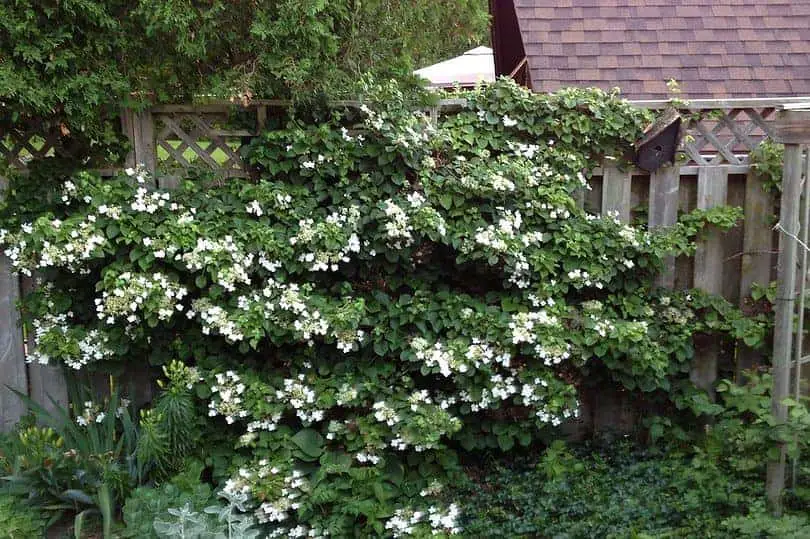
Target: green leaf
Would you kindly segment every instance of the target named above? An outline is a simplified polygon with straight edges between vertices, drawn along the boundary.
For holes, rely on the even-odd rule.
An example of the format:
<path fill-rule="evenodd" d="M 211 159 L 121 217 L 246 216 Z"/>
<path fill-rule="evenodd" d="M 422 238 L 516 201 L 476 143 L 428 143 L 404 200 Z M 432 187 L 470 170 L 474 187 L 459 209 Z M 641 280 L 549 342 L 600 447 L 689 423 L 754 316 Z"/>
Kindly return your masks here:
<path fill-rule="evenodd" d="M 505 434 L 497 436 L 497 441 L 498 445 L 502 451 L 508 451 L 513 448 L 515 443 L 515 439 L 510 435 Z"/>
<path fill-rule="evenodd" d="M 313 429 L 308 428 L 302 430 L 295 434 L 292 438 L 293 443 L 306 455 L 315 458 L 319 457 L 323 452 L 324 439 L 318 432 Z"/>

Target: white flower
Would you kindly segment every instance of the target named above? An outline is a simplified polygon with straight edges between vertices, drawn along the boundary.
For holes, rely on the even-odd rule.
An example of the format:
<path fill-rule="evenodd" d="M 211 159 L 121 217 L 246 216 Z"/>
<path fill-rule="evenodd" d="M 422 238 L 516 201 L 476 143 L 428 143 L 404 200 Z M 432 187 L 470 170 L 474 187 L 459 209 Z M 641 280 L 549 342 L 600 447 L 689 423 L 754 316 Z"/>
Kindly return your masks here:
<path fill-rule="evenodd" d="M 258 217 L 262 216 L 264 212 L 260 204 L 257 200 L 254 200 L 246 206 L 246 210 L 248 214 L 254 215 Z"/>

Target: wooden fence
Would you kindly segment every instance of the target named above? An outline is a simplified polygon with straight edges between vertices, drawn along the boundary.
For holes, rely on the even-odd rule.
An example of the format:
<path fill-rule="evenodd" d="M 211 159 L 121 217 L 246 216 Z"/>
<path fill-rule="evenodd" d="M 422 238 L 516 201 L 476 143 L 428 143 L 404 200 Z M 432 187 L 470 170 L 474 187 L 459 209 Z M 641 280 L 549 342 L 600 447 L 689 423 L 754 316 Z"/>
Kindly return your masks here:
<path fill-rule="evenodd" d="M 660 278 L 661 284 L 676 288 L 696 287 L 720 295 L 748 309 L 752 284 L 769 284 L 775 273 L 774 199 L 764 191 L 760 180 L 750 172 L 748 154 L 771 135 L 771 121 L 777 106 L 804 98 L 691 101 L 686 110 L 690 115 L 682 148 L 685 159 L 675 166 L 663 168 L 651 175 L 637 170 L 621 170 L 608 163 L 594 172 L 590 190 L 582 193 L 580 204 L 593 213 L 617 212 L 623 222 L 646 222 L 652 228 L 674 224 L 679 212 L 728 204 L 744 208 L 744 221 L 725 234 L 713 229 L 699 245 L 695 257 L 670 260 Z M 141 112 L 123 113 L 122 128 L 133 148 L 124 165 L 142 164 L 158 176 L 159 187 L 171 188 L 183 171 L 196 167 L 214 171 L 225 177 L 237 178 L 249 175 L 239 153 L 264 127 L 270 114 L 283 103 L 260 100 L 245 107 L 224 103 L 201 105 L 163 105 Z M 25 345 L 15 305 L 23 289 L 31 284 L 10 273 L 7 259 L 0 257 L 0 431 L 13 427 L 25 410 L 21 402 L 5 386 L 18 390 L 47 405 L 46 394 L 61 402 L 66 402 L 65 383 L 58 369 L 25 363 L 25 356 L 34 344 Z M 721 342 L 708 338 L 699 342 L 692 377 L 701 386 L 710 389 L 718 370 L 718 362 L 741 369 L 756 362 L 757 355 L 743 346 L 721 347 Z M 57 137 L 33 132 L 0 133 L 0 161 L 22 169 L 29 160 L 50 155 L 57 151 Z M 446 100 L 430 112 L 433 117 L 461 106 L 460 100 Z M 591 402 L 589 407 L 598 414 L 600 409 L 615 413 L 615 406 L 604 406 Z M 668 102 L 636 102 L 641 107 L 664 108 Z M 615 418 L 605 417 L 608 424 Z"/>

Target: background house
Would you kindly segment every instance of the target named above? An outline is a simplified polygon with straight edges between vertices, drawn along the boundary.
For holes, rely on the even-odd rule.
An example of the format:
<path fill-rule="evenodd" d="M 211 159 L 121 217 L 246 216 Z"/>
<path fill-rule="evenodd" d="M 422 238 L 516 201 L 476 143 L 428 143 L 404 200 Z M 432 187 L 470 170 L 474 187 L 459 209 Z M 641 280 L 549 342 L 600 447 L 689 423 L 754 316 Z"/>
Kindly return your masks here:
<path fill-rule="evenodd" d="M 692 0 L 688 2 L 633 0 L 491 0 L 492 28 L 496 75 L 510 75 L 523 84 L 541 92 L 553 91 L 566 86 L 620 87 L 625 97 L 632 100 L 663 99 L 669 97 L 666 81 L 673 79 L 680 83 L 683 96 L 689 99 L 802 96 L 810 96 L 810 0 Z"/>

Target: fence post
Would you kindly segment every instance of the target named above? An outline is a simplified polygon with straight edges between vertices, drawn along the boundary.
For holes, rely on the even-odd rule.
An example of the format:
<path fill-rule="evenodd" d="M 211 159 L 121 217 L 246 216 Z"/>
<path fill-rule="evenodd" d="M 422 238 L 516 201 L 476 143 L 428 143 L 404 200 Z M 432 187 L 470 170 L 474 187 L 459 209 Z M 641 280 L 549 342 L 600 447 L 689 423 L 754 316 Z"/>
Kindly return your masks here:
<path fill-rule="evenodd" d="M 779 111 L 774 127 L 776 140 L 785 144 L 781 201 L 778 228 L 780 234 L 777 273 L 777 294 L 776 298 L 773 358 L 773 384 L 771 394 L 771 408 L 776 420 L 781 423 L 787 419 L 787 407 L 782 403 L 789 396 L 795 300 L 797 239 L 799 231 L 799 213 L 801 186 L 803 144 L 810 142 L 810 111 L 786 111 Z M 766 493 L 769 507 L 777 517 L 782 513 L 782 494 L 785 486 L 786 450 L 784 442 L 777 442 L 778 458 L 770 459 L 767 466 Z"/>
<path fill-rule="evenodd" d="M 20 323 L 20 315 L 17 305 L 20 295 L 20 283 L 18 274 L 12 271 L 9 259 L 0 251 L 0 433 L 12 429 L 26 412 L 26 407 L 22 400 L 10 390 L 13 389 L 27 395 L 28 383 L 24 352 L 22 329 Z M 0 176 L 0 198 L 7 185 L 6 180 Z"/>
<path fill-rule="evenodd" d="M 157 156 L 155 143 L 154 122 L 151 110 L 135 111 L 128 109 L 124 109 L 121 114 L 122 130 L 131 143 L 131 150 L 126 158 L 126 166 L 143 165 L 150 174 L 154 175 L 157 167 Z"/>

